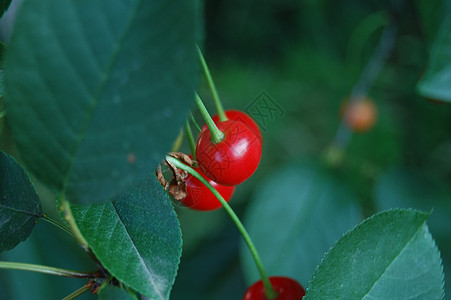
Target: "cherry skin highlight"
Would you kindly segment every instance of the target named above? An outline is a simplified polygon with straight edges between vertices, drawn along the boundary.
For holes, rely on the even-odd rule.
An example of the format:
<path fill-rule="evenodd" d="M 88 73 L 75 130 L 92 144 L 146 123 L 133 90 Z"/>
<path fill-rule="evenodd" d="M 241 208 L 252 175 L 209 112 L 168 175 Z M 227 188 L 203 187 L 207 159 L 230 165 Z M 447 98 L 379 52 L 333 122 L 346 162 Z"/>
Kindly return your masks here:
<path fill-rule="evenodd" d="M 225 110 L 225 114 L 228 119 L 230 120 L 239 121 L 243 123 L 249 127 L 261 140 L 262 138 L 261 132 L 259 128 L 259 127 L 255 121 L 249 115 L 242 111 L 238 110 Z M 219 115 L 214 115 L 212 118 L 215 124 L 218 124 L 220 121 Z M 205 123 L 202 128 L 202 131 L 207 130 L 209 130 L 208 129 Z"/>
<path fill-rule="evenodd" d="M 196 157 L 200 168 L 208 178 L 222 185 L 232 186 L 237 185 L 245 181 L 254 173 L 257 168 L 261 158 L 262 148 L 262 141 L 248 126 L 241 122 L 232 120 L 228 120 L 223 122 L 218 122 L 217 126 L 220 131 L 224 133 L 224 139 L 220 142 L 216 144 L 212 143 L 211 138 L 211 134 L 209 130 L 201 131 L 196 149 Z"/>
<path fill-rule="evenodd" d="M 281 276 L 275 276 L 269 278 L 270 282 L 276 292 L 278 292 L 278 296 L 274 300 L 298 300 L 302 299 L 305 294 L 304 288 L 296 281 L 290 278 Z M 243 300 L 267 300 L 263 284 L 261 280 L 259 280 L 249 287 L 245 293 Z"/>

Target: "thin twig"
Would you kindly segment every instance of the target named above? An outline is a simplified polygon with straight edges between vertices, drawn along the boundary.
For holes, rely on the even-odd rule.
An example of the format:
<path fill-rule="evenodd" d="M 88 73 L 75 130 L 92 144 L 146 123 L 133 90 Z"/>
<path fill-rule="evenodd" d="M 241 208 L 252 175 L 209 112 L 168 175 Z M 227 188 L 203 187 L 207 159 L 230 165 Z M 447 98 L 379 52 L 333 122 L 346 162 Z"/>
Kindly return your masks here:
<path fill-rule="evenodd" d="M 352 90 L 349 103 L 357 102 L 359 98 L 366 97 L 369 92 L 393 48 L 396 37 L 397 27 L 392 21 L 384 29 L 378 46 L 362 72 L 359 79 Z M 347 109 L 343 115 L 341 122 L 333 141 L 334 146 L 343 149 L 348 145 L 353 132 L 346 126 L 345 117 L 348 112 Z M 348 109 L 352 105 L 347 105 Z"/>

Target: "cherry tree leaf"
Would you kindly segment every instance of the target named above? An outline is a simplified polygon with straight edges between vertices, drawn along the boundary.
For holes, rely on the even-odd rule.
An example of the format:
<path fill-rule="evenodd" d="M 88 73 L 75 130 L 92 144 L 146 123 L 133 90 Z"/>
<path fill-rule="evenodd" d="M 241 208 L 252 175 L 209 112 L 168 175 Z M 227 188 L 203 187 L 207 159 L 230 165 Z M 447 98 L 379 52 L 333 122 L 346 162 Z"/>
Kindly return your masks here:
<path fill-rule="evenodd" d="M 35 190 L 27 175 L 21 166 L 16 161 L 13 157 L 7 155 L 0 150 L 0 252 L 12 249 L 27 238 L 31 233 L 36 223 L 43 215 L 40 202 Z"/>
<path fill-rule="evenodd" d="M 73 204 L 71 206 L 74 217 L 81 232 L 92 250 L 101 263 L 113 276 L 135 290 L 153 299 L 168 299 L 170 291 L 174 282 L 181 254 L 181 233 L 178 220 L 169 199 L 157 179 L 153 177 L 140 185 L 110 201 L 91 205 Z"/>
<path fill-rule="evenodd" d="M 195 47 L 196 11 L 196 1 L 182 0 L 175 4 L 168 0 L 144 1 L 140 0 L 118 1 L 112 5 L 109 1 L 71 0 L 26 0 L 22 5 L 18 13 L 5 61 L 5 97 L 9 122 L 16 142 L 28 169 L 56 193 L 63 193 L 69 201 L 87 203 L 105 201 L 120 193 L 124 192 L 145 178 L 171 148 L 173 141 L 179 133 L 191 105 L 198 75 L 197 69 L 198 59 Z"/>
<path fill-rule="evenodd" d="M 365 220 L 340 239 L 324 257 L 308 285 L 304 300 L 317 299 L 444 299 L 444 276 L 439 252 L 425 222 L 428 217 L 427 213 L 409 209 L 395 209 L 376 214 Z"/>

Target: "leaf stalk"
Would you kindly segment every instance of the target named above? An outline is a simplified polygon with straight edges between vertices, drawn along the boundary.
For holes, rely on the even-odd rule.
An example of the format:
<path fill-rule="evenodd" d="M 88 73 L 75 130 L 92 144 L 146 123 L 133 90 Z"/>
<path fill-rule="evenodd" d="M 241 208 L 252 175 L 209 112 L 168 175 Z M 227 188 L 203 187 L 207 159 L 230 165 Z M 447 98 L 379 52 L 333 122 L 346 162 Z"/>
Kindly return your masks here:
<path fill-rule="evenodd" d="M 84 273 L 76 271 L 47 266 L 41 265 L 24 263 L 14 262 L 10 262 L 0 261 L 0 269 L 7 269 L 20 270 L 36 272 L 46 274 L 60 276 L 64 277 L 81 278 L 95 278 L 94 274 L 88 273 Z"/>

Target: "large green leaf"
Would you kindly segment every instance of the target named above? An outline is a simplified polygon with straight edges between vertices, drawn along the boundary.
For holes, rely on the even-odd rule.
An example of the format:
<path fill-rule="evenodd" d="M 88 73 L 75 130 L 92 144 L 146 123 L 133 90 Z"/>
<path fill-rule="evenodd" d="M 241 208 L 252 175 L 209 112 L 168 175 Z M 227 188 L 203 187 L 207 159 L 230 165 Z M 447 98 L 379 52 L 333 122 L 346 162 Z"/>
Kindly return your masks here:
<path fill-rule="evenodd" d="M 444 299 L 443 285 L 444 279 L 441 263 L 440 254 L 433 240 L 425 223 L 429 214 L 418 211 L 397 209 L 379 213 L 364 221 L 338 241 L 332 249 L 325 256 L 321 264 L 315 272 L 307 288 L 307 293 L 303 300 L 316 299 Z"/>
<path fill-rule="evenodd" d="M 179 224 L 172 206 L 156 177 L 153 177 L 129 192 L 114 199 L 100 204 L 82 205 L 72 205 L 73 214 L 81 232 L 96 256 L 107 270 L 119 280 L 139 292 L 148 296 L 152 299 L 167 299 L 175 278 L 181 254 L 181 234 Z"/>
<path fill-rule="evenodd" d="M 145 1 L 135 0 L 114 2 L 82 0 L 28 0 L 23 3 L 18 15 L 5 62 L 5 79 L 8 119 L 18 146 L 29 169 L 56 192 L 64 192 L 68 200 L 89 202 L 107 200 L 133 186 L 155 168 L 178 134 L 190 106 L 197 77 L 197 54 L 195 50 L 195 1 L 181 0 L 176 5 L 170 0 Z"/>
<path fill-rule="evenodd" d="M 451 14 L 448 17 L 444 19 L 431 51 L 429 62 L 423 77 L 418 84 L 418 91 L 424 96 L 429 98 L 451 102 Z"/>
<path fill-rule="evenodd" d="M 306 285 L 316 267 L 320 262 L 323 255 L 346 230 L 358 223 L 359 215 L 351 196 L 344 186 L 340 184 L 318 166 L 306 164 L 291 166 L 286 166 L 272 173 L 271 177 L 258 186 L 245 218 L 245 224 L 261 256 L 268 273 L 272 275 L 283 275 L 291 277 Z M 244 271 L 248 283 L 256 281 L 259 277 L 253 260 L 247 247 L 243 244 L 241 249 Z"/>
<path fill-rule="evenodd" d="M 0 151 L 0 252 L 12 249 L 22 241 L 24 241 L 31 233 L 37 221 L 43 214 L 39 199 L 34 188 L 27 175 L 20 165 L 16 162 L 14 158 Z"/>

